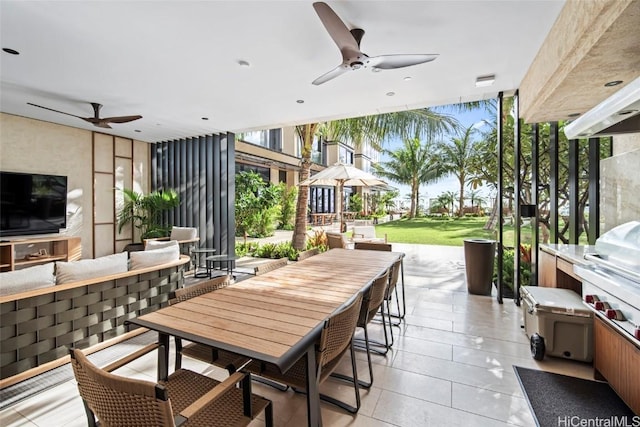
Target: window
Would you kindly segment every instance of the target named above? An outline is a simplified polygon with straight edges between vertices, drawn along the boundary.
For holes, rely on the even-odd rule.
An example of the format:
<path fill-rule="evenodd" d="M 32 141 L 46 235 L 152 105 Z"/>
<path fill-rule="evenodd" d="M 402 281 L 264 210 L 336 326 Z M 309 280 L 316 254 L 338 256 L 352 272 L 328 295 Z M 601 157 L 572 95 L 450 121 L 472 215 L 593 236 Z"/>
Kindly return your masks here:
<path fill-rule="evenodd" d="M 277 129 L 254 131 L 243 133 L 239 135 L 239 139 L 240 139 L 246 142 L 261 146 L 276 151 L 282 151 L 282 130 L 279 128 Z"/>
<path fill-rule="evenodd" d="M 346 147 L 340 145 L 339 150 L 339 160 L 341 163 L 349 165 L 353 165 L 354 161 L 354 154 L 352 150 Z"/>

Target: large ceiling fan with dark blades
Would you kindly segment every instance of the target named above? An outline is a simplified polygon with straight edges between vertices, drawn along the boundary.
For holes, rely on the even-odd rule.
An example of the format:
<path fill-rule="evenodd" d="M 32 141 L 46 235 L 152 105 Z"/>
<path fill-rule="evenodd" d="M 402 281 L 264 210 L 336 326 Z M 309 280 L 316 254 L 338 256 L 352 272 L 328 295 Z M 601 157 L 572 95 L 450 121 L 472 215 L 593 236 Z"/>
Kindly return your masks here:
<path fill-rule="evenodd" d="M 320 85 L 350 70 L 355 70 L 363 68 L 368 68 L 384 70 L 400 68 L 433 61 L 439 55 L 435 54 L 395 54 L 370 57 L 360 50 L 360 42 L 365 32 L 361 29 L 355 29 L 349 30 L 344 23 L 332 9 L 325 2 L 314 2 L 313 6 L 321 21 L 341 52 L 343 61 L 339 66 L 319 77 L 312 82 L 315 85 Z"/>
<path fill-rule="evenodd" d="M 137 120 L 143 117 L 140 115 L 123 116 L 100 118 L 99 113 L 102 105 L 98 103 L 90 103 L 93 107 L 94 113 L 94 117 L 83 117 L 39 105 L 31 103 L 26 103 L 29 105 L 55 112 L 78 118 L 90 123 L 97 127 L 104 128 L 111 128 L 110 123 L 125 123 Z"/>

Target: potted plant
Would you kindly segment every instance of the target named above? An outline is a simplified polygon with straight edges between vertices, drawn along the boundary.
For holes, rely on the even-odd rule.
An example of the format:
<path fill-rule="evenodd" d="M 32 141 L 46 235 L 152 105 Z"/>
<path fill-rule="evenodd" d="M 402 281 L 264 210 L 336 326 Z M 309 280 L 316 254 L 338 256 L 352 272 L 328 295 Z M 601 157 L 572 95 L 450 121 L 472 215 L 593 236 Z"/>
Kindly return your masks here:
<path fill-rule="evenodd" d="M 130 224 L 139 231 L 140 243 L 141 245 L 144 239 L 162 237 L 168 236 L 171 229 L 170 225 L 162 224 L 162 213 L 180 205 L 179 197 L 176 191 L 172 189 L 166 190 L 157 190 L 145 195 L 130 189 L 124 189 L 118 189 L 123 193 L 124 199 L 124 204 L 121 211 L 118 216 L 118 232 L 120 233 L 122 229 L 125 225 Z"/>

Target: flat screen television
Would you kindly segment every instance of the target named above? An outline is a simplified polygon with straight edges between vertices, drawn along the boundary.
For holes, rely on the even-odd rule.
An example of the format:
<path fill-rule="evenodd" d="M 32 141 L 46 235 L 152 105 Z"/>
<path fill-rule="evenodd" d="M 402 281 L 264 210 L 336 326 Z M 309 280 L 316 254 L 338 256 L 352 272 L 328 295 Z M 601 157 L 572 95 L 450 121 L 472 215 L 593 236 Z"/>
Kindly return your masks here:
<path fill-rule="evenodd" d="M 5 236 L 48 233 L 57 233 L 62 228 L 66 228 L 67 182 L 67 176 L 7 172 L 1 171 L 0 176 L 0 236 Z"/>

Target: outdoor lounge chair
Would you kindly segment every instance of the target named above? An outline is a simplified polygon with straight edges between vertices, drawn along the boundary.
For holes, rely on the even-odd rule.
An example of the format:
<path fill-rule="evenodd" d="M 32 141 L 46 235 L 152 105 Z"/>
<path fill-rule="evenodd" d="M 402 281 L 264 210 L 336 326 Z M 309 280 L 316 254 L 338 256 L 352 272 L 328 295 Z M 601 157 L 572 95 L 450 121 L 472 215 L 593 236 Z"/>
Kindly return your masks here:
<path fill-rule="evenodd" d="M 347 241 L 341 233 L 330 232 L 326 232 L 327 242 L 329 249 L 338 248 L 347 249 Z"/>
<path fill-rule="evenodd" d="M 155 383 L 112 374 L 112 371 L 161 346 L 152 344 L 131 355 L 111 364 L 103 369 L 95 367 L 79 349 L 70 349 L 71 361 L 79 392 L 84 404 L 89 426 L 94 427 L 99 424 L 105 426 L 132 425 L 183 426 L 247 426 L 260 412 L 265 411 L 265 425 L 269 427 L 273 426 L 273 413 L 271 401 L 251 393 L 251 375 L 237 372 L 222 382 L 192 371 L 181 369 L 174 372 L 166 380 Z M 241 382 L 242 388 L 235 387 Z"/>
<path fill-rule="evenodd" d="M 378 242 L 387 243 L 387 234 L 384 235 L 384 238 L 379 238 L 376 236 L 375 227 L 370 225 L 359 225 L 357 226 L 353 226 L 352 236 L 352 240 L 355 242 L 361 241 L 370 242 Z"/>

